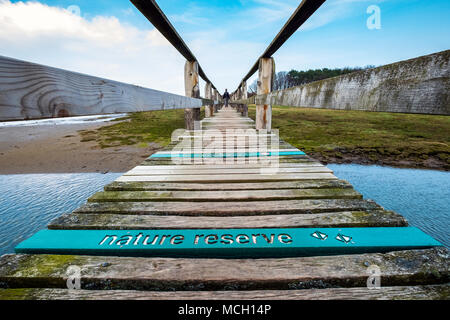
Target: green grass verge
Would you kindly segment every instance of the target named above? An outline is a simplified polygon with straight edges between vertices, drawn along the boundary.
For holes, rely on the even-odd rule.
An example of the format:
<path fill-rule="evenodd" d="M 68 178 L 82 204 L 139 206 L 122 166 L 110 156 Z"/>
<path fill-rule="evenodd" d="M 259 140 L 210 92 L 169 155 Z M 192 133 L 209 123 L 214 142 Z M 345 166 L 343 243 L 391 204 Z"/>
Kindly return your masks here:
<path fill-rule="evenodd" d="M 105 148 L 129 145 L 135 145 L 139 147 L 145 147 L 150 143 L 157 143 L 163 146 L 170 144 L 172 132 L 177 129 L 184 128 L 184 109 L 179 110 L 171 110 L 133 113 L 126 117 L 115 120 L 120 122 L 107 126 L 102 127 L 96 130 L 88 130 L 80 131 L 82 138 L 81 142 L 95 141 L 99 144 L 101 148 Z M 204 109 L 202 109 L 201 117 L 204 117 Z"/>
<path fill-rule="evenodd" d="M 318 159 L 325 162 L 338 163 L 346 163 L 383 164 L 397 166 L 450 169 L 450 117 L 444 116 L 389 113 L 301 108 L 273 106 L 272 127 L 280 129 L 280 135 L 282 139 Z M 249 107 L 249 116 L 255 120 L 255 105 Z"/>
<path fill-rule="evenodd" d="M 450 117 L 425 115 L 372 112 L 330 110 L 273 106 L 273 128 L 278 128 L 282 139 L 317 159 L 327 163 L 347 163 L 380 164 L 404 167 L 433 168 L 450 170 Z M 169 145 L 173 130 L 184 128 L 184 110 L 167 110 L 129 114 L 126 122 L 119 122 L 109 126 L 105 126 L 97 130 L 81 131 L 82 141 L 95 141 L 103 148 L 130 145 L 144 147 L 151 143 L 157 143 L 163 146 Z M 249 106 L 249 116 L 255 119 L 255 106 Z M 202 108 L 202 119 L 204 116 L 204 108 Z"/>

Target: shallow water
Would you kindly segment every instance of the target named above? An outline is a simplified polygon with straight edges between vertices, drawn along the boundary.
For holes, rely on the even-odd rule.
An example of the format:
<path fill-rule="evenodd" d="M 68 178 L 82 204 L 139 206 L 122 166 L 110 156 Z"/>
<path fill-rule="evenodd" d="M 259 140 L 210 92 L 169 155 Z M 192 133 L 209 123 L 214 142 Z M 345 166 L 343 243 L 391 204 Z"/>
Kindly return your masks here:
<path fill-rule="evenodd" d="M 348 181 L 367 199 L 372 199 L 385 208 L 396 212 L 404 216 L 411 225 L 419 228 L 450 248 L 450 172 L 414 169 L 404 169 L 376 166 L 350 165 L 327 165 L 340 178 Z"/>
<path fill-rule="evenodd" d="M 51 220 L 65 213 L 71 212 L 86 202 L 89 197 L 98 191 L 102 190 L 104 186 L 123 174 L 117 173 L 100 174 L 96 173 L 82 173 L 80 174 L 37 174 L 15 175 L 0 175 L 0 255 L 13 252 L 16 245 L 40 230 L 45 228 Z"/>
<path fill-rule="evenodd" d="M 0 122 L 0 128 L 9 127 L 17 127 L 40 126 L 46 126 L 50 125 L 53 126 L 57 125 L 80 124 L 87 124 L 94 123 L 109 122 L 127 116 L 127 113 L 122 114 L 100 115 L 85 116 L 67 117 L 60 118 L 42 119 L 36 120 L 14 121 Z"/>
<path fill-rule="evenodd" d="M 96 192 L 102 190 L 104 186 L 123 174 L 117 173 L 100 174 L 96 173 L 81 173 L 79 174 L 38 174 L 16 175 L 0 175 L 0 255 L 13 252 L 16 245 L 40 230 L 45 228 L 50 221 L 62 214 L 71 212 L 86 202 L 88 198 Z M 338 177 L 349 181 L 360 192 L 367 198 L 372 199 L 387 209 L 396 211 L 406 217 L 412 226 L 418 227 L 450 248 L 450 173 L 430 170 L 402 169 L 374 166 L 348 165 L 328 165 Z"/>

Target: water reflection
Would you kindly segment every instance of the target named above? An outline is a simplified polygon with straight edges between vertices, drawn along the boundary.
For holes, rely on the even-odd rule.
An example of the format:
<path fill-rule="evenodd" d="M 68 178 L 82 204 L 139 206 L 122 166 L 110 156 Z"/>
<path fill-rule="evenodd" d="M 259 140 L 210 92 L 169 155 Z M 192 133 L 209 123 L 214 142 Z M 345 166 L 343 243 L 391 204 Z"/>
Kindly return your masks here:
<path fill-rule="evenodd" d="M 330 169 L 334 170 L 335 175 L 350 182 L 355 188 L 367 198 L 374 200 L 388 210 L 392 210 L 404 216 L 411 225 L 419 228 L 450 248 L 450 172 L 446 172 L 430 170 L 404 169 L 376 166 L 348 165 L 327 165 Z"/>
<path fill-rule="evenodd" d="M 36 174 L 14 175 L 0 175 L 0 255 L 7 253 L 12 253 L 15 246 L 38 231 L 45 228 L 50 221 L 64 213 L 71 212 L 86 202 L 89 197 L 120 176 L 120 173 L 99 174 L 95 173 L 81 173 L 79 174 Z"/>

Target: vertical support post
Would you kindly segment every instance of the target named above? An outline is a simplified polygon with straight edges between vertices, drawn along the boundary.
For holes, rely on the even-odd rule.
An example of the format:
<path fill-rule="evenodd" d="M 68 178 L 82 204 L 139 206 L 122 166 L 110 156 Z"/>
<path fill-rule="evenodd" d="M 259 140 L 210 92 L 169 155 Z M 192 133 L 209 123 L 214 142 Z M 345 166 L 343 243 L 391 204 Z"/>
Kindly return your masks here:
<path fill-rule="evenodd" d="M 240 87 L 237 87 L 239 88 L 235 91 L 233 100 L 239 100 L 240 94 Z M 237 111 L 239 112 L 240 110 L 240 105 L 238 104 L 233 105 L 235 106 Z"/>
<path fill-rule="evenodd" d="M 200 98 L 199 79 L 199 66 L 197 61 L 186 61 L 185 68 L 185 96 L 195 98 Z M 195 121 L 200 121 L 200 108 L 195 108 L 191 109 L 185 109 L 185 122 L 186 130 L 195 130 Z"/>
<path fill-rule="evenodd" d="M 241 95 L 241 100 L 245 100 L 249 98 L 248 97 L 247 85 L 246 81 L 243 81 L 241 85 L 242 90 Z M 242 116 L 247 117 L 248 117 L 248 106 L 247 104 L 243 104 L 242 107 Z"/>
<path fill-rule="evenodd" d="M 215 112 L 217 113 L 221 108 L 221 102 L 222 98 L 220 93 L 216 89 L 215 94 L 216 94 L 215 98 L 217 102 L 217 104 L 215 106 Z"/>
<path fill-rule="evenodd" d="M 212 84 L 210 83 L 206 83 L 205 88 L 205 98 L 211 100 L 213 100 L 212 88 Z M 213 116 L 214 110 L 214 105 L 212 104 L 210 104 L 205 106 L 205 117 L 207 117 L 208 118 Z"/>
<path fill-rule="evenodd" d="M 275 72 L 275 62 L 273 58 L 261 58 L 259 62 L 259 73 L 257 93 L 259 95 L 269 94 L 272 91 Z M 271 132 L 272 118 L 272 106 L 267 104 L 262 105 L 256 105 L 256 129 L 258 130 L 265 129 L 269 132 Z"/>

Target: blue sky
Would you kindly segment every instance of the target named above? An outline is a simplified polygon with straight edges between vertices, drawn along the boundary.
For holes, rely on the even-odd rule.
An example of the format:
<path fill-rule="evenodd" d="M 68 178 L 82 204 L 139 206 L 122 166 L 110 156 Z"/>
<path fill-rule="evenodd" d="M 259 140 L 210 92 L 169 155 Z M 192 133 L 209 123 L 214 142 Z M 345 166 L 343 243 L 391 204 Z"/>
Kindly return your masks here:
<path fill-rule="evenodd" d="M 33 12 L 44 12 L 31 18 L 22 12 L 33 3 L 25 2 L 21 7 L 19 1 L 0 0 L 0 54 L 31 61 L 177 93 L 183 94 L 183 58 L 156 34 L 153 27 L 134 7 L 128 0 L 48 0 L 34 1 Z M 302 70 L 312 68 L 381 65 L 440 51 L 450 49 L 450 0 L 328 0 L 316 13 L 275 55 L 277 71 Z M 208 76 L 220 90 L 228 89 L 233 90 L 289 17 L 300 1 L 250 0 L 199 0 L 195 1 L 169 0 L 159 0 L 159 4 L 196 56 Z M 369 16 L 366 11 L 370 5 L 377 5 L 381 10 L 381 30 L 369 30 L 365 24 Z M 75 35 L 69 30 L 61 31 L 57 24 L 51 21 L 58 20 L 57 14 L 63 16 L 68 25 L 83 31 Z M 81 14 L 78 20 L 67 18 L 65 9 L 72 5 L 79 6 Z M 15 22 L 2 26 L 1 12 L 8 6 Z M 35 19 L 40 28 L 31 26 L 27 29 L 23 25 L 30 23 L 29 19 Z M 14 39 L 4 31 L 10 29 L 16 35 Z"/>

